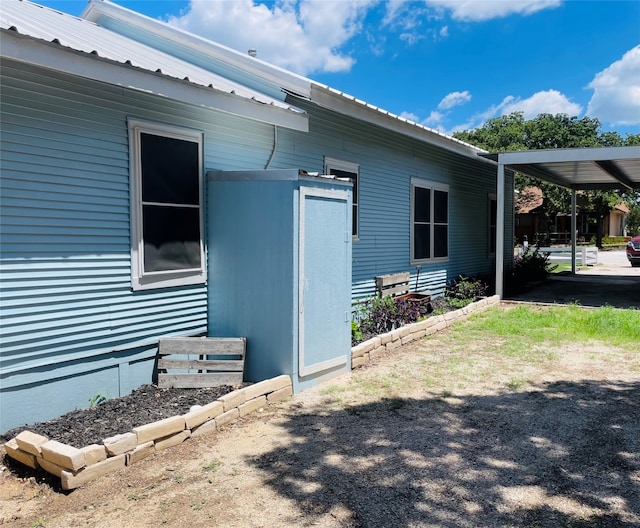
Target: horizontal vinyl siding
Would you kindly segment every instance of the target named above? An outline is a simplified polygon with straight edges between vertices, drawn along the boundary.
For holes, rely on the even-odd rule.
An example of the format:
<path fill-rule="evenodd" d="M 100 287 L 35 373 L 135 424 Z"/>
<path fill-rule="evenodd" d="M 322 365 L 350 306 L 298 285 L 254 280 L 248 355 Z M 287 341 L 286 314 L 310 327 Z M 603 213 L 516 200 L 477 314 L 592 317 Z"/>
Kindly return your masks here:
<path fill-rule="evenodd" d="M 174 335 L 200 335 L 206 333 L 207 292 L 205 285 L 131 292 L 128 117 L 187 127 L 205 132 L 205 169 L 264 168 L 273 148 L 273 127 L 201 108 L 190 107 L 134 91 L 71 78 L 61 74 L 37 70 L 3 60 L 2 78 L 1 183 L 1 254 L 0 267 L 2 314 L 0 325 L 0 383 L 4 390 L 83 372 L 150 356 L 142 351 L 154 349 L 160 337 Z M 127 390 L 137 385 L 133 379 L 119 384 Z"/>
<path fill-rule="evenodd" d="M 475 160 L 396 134 L 392 134 L 378 127 L 361 123 L 296 99 L 296 103 L 310 114 L 310 132 L 306 135 L 298 135 L 287 132 L 282 133 L 278 151 L 273 164 L 279 168 L 294 165 L 310 171 L 323 171 L 323 156 L 358 164 L 360 168 L 359 195 L 359 238 L 353 245 L 353 298 L 357 299 L 374 294 L 374 276 L 410 270 L 413 287 L 419 270 L 410 263 L 410 193 L 412 177 L 449 185 L 449 258 L 447 262 L 421 264 L 418 289 L 437 295 L 442 294 L 445 283 L 460 274 L 492 276 L 495 258 L 489 255 L 488 196 L 496 193 L 496 167 L 481 159 Z M 507 188 L 505 255 L 511 250 L 512 217 L 511 212 L 512 194 Z"/>

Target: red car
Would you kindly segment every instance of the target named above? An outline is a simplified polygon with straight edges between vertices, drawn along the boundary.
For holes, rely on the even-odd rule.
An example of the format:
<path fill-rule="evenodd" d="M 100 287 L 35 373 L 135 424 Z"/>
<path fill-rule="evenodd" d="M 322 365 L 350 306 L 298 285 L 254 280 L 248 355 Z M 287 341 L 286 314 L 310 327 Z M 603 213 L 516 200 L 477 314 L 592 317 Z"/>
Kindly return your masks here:
<path fill-rule="evenodd" d="M 629 261 L 633 267 L 640 266 L 640 235 L 634 237 L 627 243 L 626 250 L 626 254 Z"/>

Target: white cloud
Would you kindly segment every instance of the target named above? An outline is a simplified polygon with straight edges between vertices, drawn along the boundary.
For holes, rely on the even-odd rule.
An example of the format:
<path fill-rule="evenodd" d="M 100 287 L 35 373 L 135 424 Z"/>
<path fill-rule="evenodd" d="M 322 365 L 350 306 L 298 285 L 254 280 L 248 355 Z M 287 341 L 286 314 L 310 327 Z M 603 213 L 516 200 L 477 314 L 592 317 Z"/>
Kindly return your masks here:
<path fill-rule="evenodd" d="M 256 48 L 259 58 L 304 75 L 317 71 L 337 72 L 350 70 L 355 60 L 337 50 L 361 30 L 362 22 L 368 9 L 379 0 L 280 0 L 271 7 L 251 0 L 191 0 L 189 8 L 179 16 L 171 17 L 167 20 L 172 25 L 224 44 L 241 52 Z"/>
<path fill-rule="evenodd" d="M 559 114 L 565 114 L 571 116 L 579 116 L 582 112 L 582 106 L 569 100 L 565 95 L 556 90 L 550 90 L 537 92 L 528 98 L 524 99 L 510 95 L 506 97 L 498 104 L 491 106 L 484 111 L 473 116 L 464 123 L 453 126 L 449 132 L 453 132 L 474 129 L 479 127 L 488 120 L 496 117 L 510 114 L 514 112 L 522 112 L 525 119 L 529 120 L 534 118 L 541 113 L 546 113 L 554 115 Z"/>
<path fill-rule="evenodd" d="M 566 114 L 570 116 L 577 116 L 582 113 L 582 109 L 581 105 L 572 102 L 563 94 L 556 90 L 550 90 L 537 92 L 527 99 L 522 99 L 512 96 L 508 96 L 499 104 L 487 110 L 484 115 L 488 118 L 498 115 L 507 115 L 514 112 L 523 112 L 525 119 L 534 119 L 539 113 L 558 114 Z"/>
<path fill-rule="evenodd" d="M 465 21 L 481 21 L 505 17 L 516 14 L 525 15 L 529 15 L 544 9 L 553 8 L 558 7 L 563 2 L 560 0 L 425 0 L 425 3 L 433 7 L 452 11 L 450 12 L 453 19 Z"/>
<path fill-rule="evenodd" d="M 601 121 L 614 125 L 640 125 L 640 46 L 636 46 L 624 54 L 622 58 L 597 74 L 588 86 L 595 91 L 588 105 L 587 115 L 597 118 Z"/>
<path fill-rule="evenodd" d="M 409 112 L 402 112 L 399 116 L 400 118 L 417 123 L 419 122 L 419 116 L 413 113 Z"/>
<path fill-rule="evenodd" d="M 462 92 L 458 91 L 450 93 L 442 99 L 438 105 L 438 110 L 448 110 L 457 106 L 463 105 L 470 101 L 472 97 L 468 90 Z"/>

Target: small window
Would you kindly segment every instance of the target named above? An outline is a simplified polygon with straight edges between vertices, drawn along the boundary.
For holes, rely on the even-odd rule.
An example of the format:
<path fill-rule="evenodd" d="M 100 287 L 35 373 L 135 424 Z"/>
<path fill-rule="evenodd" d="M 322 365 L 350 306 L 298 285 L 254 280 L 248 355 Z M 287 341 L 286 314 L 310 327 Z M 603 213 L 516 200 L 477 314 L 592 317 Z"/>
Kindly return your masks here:
<path fill-rule="evenodd" d="M 489 256 L 495 255 L 496 251 L 497 229 L 497 200 L 495 195 L 489 195 L 488 200 L 488 224 L 489 228 L 488 239 L 489 243 L 488 250 Z"/>
<path fill-rule="evenodd" d="M 354 240 L 358 238 L 359 234 L 358 202 L 359 186 L 359 166 L 353 163 L 336 160 L 325 157 L 325 174 L 332 175 L 350 180 L 353 184 L 352 197 L 353 202 L 352 209 L 352 235 Z"/>
<path fill-rule="evenodd" d="M 449 230 L 448 221 L 449 216 L 448 201 L 448 186 L 413 178 L 411 184 L 411 262 L 421 262 L 433 260 L 448 260 L 448 234 Z"/>
<path fill-rule="evenodd" d="M 134 289 L 141 289 L 176 286 L 205 282 L 202 201 L 202 133 L 191 130 L 139 122 L 131 120 L 129 124 L 130 129 L 132 209 L 132 284 Z"/>

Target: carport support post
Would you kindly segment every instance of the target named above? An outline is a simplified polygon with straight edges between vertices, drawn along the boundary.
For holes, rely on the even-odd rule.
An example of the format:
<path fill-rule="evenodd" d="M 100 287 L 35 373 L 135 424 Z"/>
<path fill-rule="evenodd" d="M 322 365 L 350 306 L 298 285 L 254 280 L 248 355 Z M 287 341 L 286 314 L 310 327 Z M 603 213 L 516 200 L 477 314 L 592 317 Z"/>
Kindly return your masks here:
<path fill-rule="evenodd" d="M 574 275 L 576 274 L 576 257 L 577 235 L 577 214 L 576 212 L 577 206 L 576 189 L 573 187 L 571 197 L 571 250 L 572 266 L 571 270 Z"/>
<path fill-rule="evenodd" d="M 505 200 L 505 183 L 504 164 L 498 161 L 497 176 L 497 198 L 496 211 L 497 215 L 496 230 L 496 267 L 495 284 L 496 294 L 503 299 L 504 287 L 504 222 Z"/>

